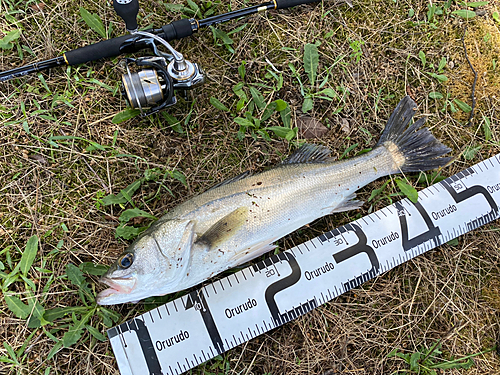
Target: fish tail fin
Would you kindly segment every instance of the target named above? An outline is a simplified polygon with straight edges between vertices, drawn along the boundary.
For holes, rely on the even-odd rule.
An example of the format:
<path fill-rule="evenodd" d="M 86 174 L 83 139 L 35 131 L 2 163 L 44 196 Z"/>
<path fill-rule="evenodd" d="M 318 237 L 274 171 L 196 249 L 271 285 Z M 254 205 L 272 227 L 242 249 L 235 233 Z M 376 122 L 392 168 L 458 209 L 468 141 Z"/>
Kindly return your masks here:
<path fill-rule="evenodd" d="M 447 164 L 452 159 L 449 157 L 441 157 L 451 151 L 451 149 L 439 142 L 432 134 L 428 128 L 421 128 L 427 119 L 423 117 L 408 127 L 417 107 L 416 103 L 407 95 L 399 103 L 389 119 L 379 141 L 376 146 L 384 146 L 392 155 L 395 165 L 394 173 L 424 171 L 438 168 Z"/>

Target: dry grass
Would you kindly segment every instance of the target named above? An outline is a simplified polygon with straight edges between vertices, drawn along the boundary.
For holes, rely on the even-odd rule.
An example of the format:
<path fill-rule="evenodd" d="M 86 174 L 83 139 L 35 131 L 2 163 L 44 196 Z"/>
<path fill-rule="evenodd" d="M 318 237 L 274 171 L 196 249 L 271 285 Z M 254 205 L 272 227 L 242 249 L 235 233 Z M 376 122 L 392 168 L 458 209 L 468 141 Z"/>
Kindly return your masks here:
<path fill-rule="evenodd" d="M 29 237 L 36 234 L 41 242 L 34 265 L 50 271 L 31 269 L 28 277 L 36 283 L 38 299 L 46 309 L 83 305 L 74 287 L 65 277 L 67 264 L 89 261 L 109 265 L 127 244 L 114 236 L 121 208 L 98 205 L 98 198 L 121 189 L 143 176 L 146 169 L 179 170 L 185 174 L 188 186 L 170 178 L 144 183 L 134 198 L 137 206 L 157 216 L 193 195 L 246 169 L 261 170 L 280 161 L 295 145 L 274 136 L 272 142 L 247 136 L 241 141 L 236 138 L 238 128 L 229 114 L 215 109 L 209 102 L 211 95 L 233 109 L 237 100 L 231 89 L 240 80 L 237 68 L 245 59 L 248 83 L 268 83 L 264 75 L 271 64 L 283 73 L 284 85 L 280 91 L 267 93 L 266 100 L 282 99 L 291 104 L 292 120 L 301 115 L 302 96 L 287 64 L 300 68 L 304 44 L 320 41 L 320 75 L 341 55 L 347 55 L 333 69 L 327 87 L 349 89 L 345 102 L 317 100 L 310 115 L 330 126 L 328 134 L 314 141 L 330 146 L 337 157 L 353 143 L 359 143 L 357 151 L 373 146 L 395 104 L 408 92 L 414 97 L 434 134 L 452 149 L 457 160 L 442 172 L 447 176 L 499 152 L 500 80 L 500 24 L 492 19 L 492 12 L 500 10 L 493 2 L 484 7 L 485 15 L 467 21 L 447 15 L 437 15 L 435 24 L 424 23 L 429 4 L 422 0 L 358 0 L 352 9 L 328 2 L 251 17 L 219 26 L 226 33 L 247 22 L 243 31 L 233 35 L 235 54 L 215 45 L 209 29 L 173 45 L 204 68 L 210 81 L 193 93 L 194 105 L 182 101 L 167 111 L 182 122 L 185 134 L 174 132 L 160 115 L 113 124 L 111 118 L 126 107 L 122 99 L 87 79 L 94 78 L 114 88 L 118 82 L 114 59 L 72 68 L 69 77 L 62 68 L 43 74 L 50 93 L 35 75 L 11 83 L 1 83 L 0 152 L 0 260 L 10 272 L 9 259 L 15 267 Z M 393 348 L 409 354 L 443 339 L 442 358 L 458 357 L 495 347 L 500 333 L 500 258 L 497 222 L 461 237 L 457 246 L 444 245 L 375 279 L 302 317 L 224 354 L 230 374 L 388 374 L 408 369 L 400 358 L 386 358 Z M 114 25 L 114 36 L 121 35 L 122 24 L 108 3 L 90 0 L 35 3 L 0 2 L 2 13 L 12 9 L 22 33 L 20 44 L 29 47 L 37 57 L 25 52 L 22 62 L 16 49 L 1 52 L 0 70 L 59 55 L 63 51 L 101 40 L 81 21 L 77 7 L 82 6 Z M 54 343 L 45 331 L 60 339 L 71 319 L 61 320 L 42 329 L 29 329 L 26 320 L 15 317 L 1 298 L 0 303 L 0 340 L 18 350 L 28 338 L 26 356 L 20 366 L 0 362 L 0 374 L 111 374 L 118 373 L 110 345 L 85 334 L 78 343 L 45 360 Z M 442 111 L 444 101 L 428 98 L 433 90 L 470 104 L 470 87 L 473 77 L 464 56 L 461 38 L 467 25 L 465 41 L 471 62 L 479 73 L 476 113 L 471 127 L 465 127 L 467 113 Z M 354 219 L 356 211 L 325 218 L 280 241 L 284 249 Z M 179 17 L 179 13 L 168 13 L 160 1 L 141 1 L 141 24 L 162 25 Z M 450 374 L 500 374 L 500 360 L 496 351 L 474 358 L 475 366 L 468 370 L 446 370 Z M 449 61 L 444 71 L 449 80 L 443 84 L 427 75 L 434 70 L 421 64 L 420 50 L 436 68 L 443 55 Z M 110 147 L 104 151 L 84 151 L 89 142 L 78 140 L 59 142 L 59 148 L 47 142 L 49 136 L 76 136 Z M 142 304 L 113 307 L 125 320 L 146 310 Z M 7 288 L 26 301 L 25 285 L 20 279 Z M 348 44 L 363 40 L 361 60 L 357 63 Z M 216 359 L 191 371 L 195 374 L 213 370 L 222 361 Z M 465 159 L 460 153 L 467 147 L 482 146 L 472 159 Z M 365 201 L 382 182 L 375 182 L 358 194 Z M 490 120 L 492 137 L 487 141 L 483 132 L 484 116 Z M 9 19 L 1 18 L 0 30 L 8 31 L 15 27 Z M 106 329 L 95 315 L 90 322 L 102 332 Z M 240 0 L 230 2 L 233 10 L 246 5 Z M 227 2 L 222 2 L 215 14 L 227 11 Z M 382 208 L 388 201 L 379 201 L 372 209 Z M 160 184 L 162 181 L 175 195 L 170 195 Z M 44 290 L 52 273 L 56 279 Z M 267 125 L 281 125 L 277 117 Z M 0 346 L 0 356 L 8 354 L 5 347 Z M 54 99 L 65 97 L 71 106 Z M 367 214 L 368 204 L 359 212 Z"/>

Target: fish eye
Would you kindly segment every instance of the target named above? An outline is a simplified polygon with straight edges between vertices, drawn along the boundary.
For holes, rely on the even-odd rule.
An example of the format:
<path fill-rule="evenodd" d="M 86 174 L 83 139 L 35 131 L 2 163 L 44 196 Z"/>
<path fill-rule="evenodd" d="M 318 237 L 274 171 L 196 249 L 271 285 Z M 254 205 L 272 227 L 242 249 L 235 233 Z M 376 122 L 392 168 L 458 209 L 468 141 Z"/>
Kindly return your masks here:
<path fill-rule="evenodd" d="M 133 254 L 127 253 L 129 254 L 125 254 L 120 260 L 119 263 L 122 268 L 125 269 L 129 268 L 132 265 L 133 261 Z"/>

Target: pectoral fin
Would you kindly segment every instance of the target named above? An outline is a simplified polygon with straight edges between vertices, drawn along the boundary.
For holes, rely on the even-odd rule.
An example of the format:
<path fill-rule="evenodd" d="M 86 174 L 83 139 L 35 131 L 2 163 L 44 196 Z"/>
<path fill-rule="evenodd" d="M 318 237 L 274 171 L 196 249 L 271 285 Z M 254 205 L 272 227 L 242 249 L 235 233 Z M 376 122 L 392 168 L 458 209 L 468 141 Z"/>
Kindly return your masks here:
<path fill-rule="evenodd" d="M 247 219 L 248 215 L 248 208 L 244 207 L 240 207 L 224 217 L 217 222 L 203 234 L 197 241 L 207 244 L 210 249 L 217 247 L 230 238 L 243 226 Z"/>

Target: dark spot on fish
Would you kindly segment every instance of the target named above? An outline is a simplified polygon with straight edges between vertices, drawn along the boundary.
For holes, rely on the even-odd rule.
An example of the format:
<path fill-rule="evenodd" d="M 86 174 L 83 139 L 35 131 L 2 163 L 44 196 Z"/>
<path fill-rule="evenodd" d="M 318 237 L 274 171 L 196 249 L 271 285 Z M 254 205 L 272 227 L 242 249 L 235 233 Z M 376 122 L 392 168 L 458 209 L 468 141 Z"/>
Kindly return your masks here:
<path fill-rule="evenodd" d="M 220 249 L 217 250 L 222 253 L 223 255 L 224 253 L 225 252 Z"/>
<path fill-rule="evenodd" d="M 257 182 L 257 185 L 261 185 L 263 183 L 261 182 Z"/>
<path fill-rule="evenodd" d="M 349 190 L 349 188 L 346 189 Z"/>
<path fill-rule="evenodd" d="M 189 272 L 185 275 L 188 276 L 189 276 Z"/>

